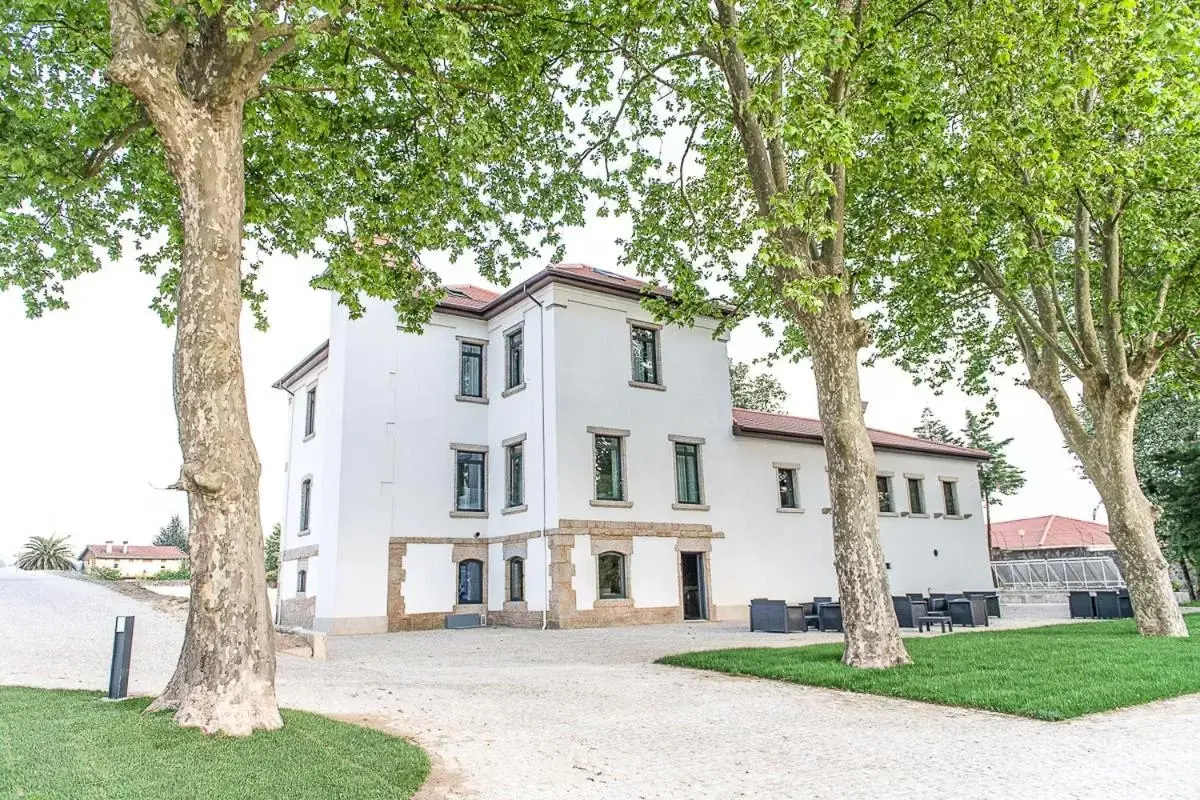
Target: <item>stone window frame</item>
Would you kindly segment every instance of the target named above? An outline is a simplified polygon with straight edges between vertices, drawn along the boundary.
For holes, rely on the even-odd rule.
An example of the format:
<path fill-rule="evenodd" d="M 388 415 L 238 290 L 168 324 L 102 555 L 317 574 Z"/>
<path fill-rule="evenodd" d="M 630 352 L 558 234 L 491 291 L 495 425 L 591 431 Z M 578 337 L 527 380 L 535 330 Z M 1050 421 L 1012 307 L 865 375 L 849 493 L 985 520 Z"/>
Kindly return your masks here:
<path fill-rule="evenodd" d="M 630 607 L 634 605 L 631 564 L 633 552 L 633 538 L 609 539 L 591 537 L 591 550 L 596 573 L 596 598 L 593 602 L 593 608 Z M 600 576 L 599 561 L 601 556 L 612 554 L 621 556 L 621 571 L 623 580 L 624 596 L 601 598 L 599 580 Z"/>
<path fill-rule="evenodd" d="M 482 404 L 488 404 L 488 382 L 487 378 L 488 368 L 488 340 L 474 337 L 456 336 L 456 340 L 458 344 L 458 357 L 457 388 L 455 396 L 455 401 Z M 480 383 L 481 389 L 481 395 L 477 397 L 462 394 L 462 349 L 464 344 L 476 345 L 481 347 L 481 357 L 480 361 L 481 377 Z"/>
<path fill-rule="evenodd" d="M 675 484 L 675 500 L 672 504 L 672 510 L 691 511 L 708 511 L 711 507 L 706 503 L 707 499 L 705 485 L 704 458 L 703 452 L 706 441 L 704 437 L 697 437 L 673 434 L 669 434 L 667 438 L 671 444 L 672 462 L 672 472 Z M 696 462 L 699 503 L 685 503 L 679 502 L 680 490 L 678 479 L 678 472 L 676 468 L 677 444 L 695 445 L 696 451 Z"/>
<path fill-rule="evenodd" d="M 452 546 L 451 555 L 453 566 L 453 613 L 475 613 L 486 614 L 488 603 L 489 556 L 487 543 L 468 540 L 461 543 L 456 543 Z M 481 563 L 481 603 L 460 603 L 458 588 L 460 564 L 465 561 L 477 561 Z"/>
<path fill-rule="evenodd" d="M 504 390 L 501 394 L 501 398 L 506 398 L 526 388 L 526 377 L 525 373 L 526 361 L 526 354 L 524 330 L 525 324 L 523 320 L 502 331 L 502 338 L 505 357 Z M 519 333 L 521 337 L 520 350 L 520 368 L 519 381 L 510 385 L 509 378 L 512 372 L 512 350 L 511 343 L 512 337 Z"/>
<path fill-rule="evenodd" d="M 306 388 L 305 397 L 305 410 L 304 433 L 302 441 L 306 442 L 315 437 L 316 429 L 316 412 L 317 392 L 319 381 L 316 381 Z"/>
<path fill-rule="evenodd" d="M 451 443 L 450 448 L 452 452 L 451 487 L 451 509 L 448 515 L 452 518 L 487 518 L 489 514 L 488 509 L 488 497 L 490 482 L 489 447 L 485 445 L 476 445 L 461 443 Z M 466 452 L 479 453 L 483 455 L 483 511 L 458 510 L 457 505 L 458 494 L 457 479 L 457 471 L 458 455 L 459 451 Z"/>
<path fill-rule="evenodd" d="M 877 485 L 876 489 L 877 505 L 877 515 L 885 517 L 898 517 L 894 480 L 895 475 L 893 471 L 880 471 L 876 470 Z M 878 478 L 886 479 L 887 483 L 887 495 L 890 501 L 891 509 L 886 511 L 882 509 L 882 504 L 878 503 L 879 492 L 878 491 Z"/>
<path fill-rule="evenodd" d="M 588 426 L 586 430 L 591 437 L 590 460 L 593 474 L 591 483 L 592 489 L 590 505 L 596 507 L 633 508 L 633 503 L 630 499 L 630 479 L 628 467 L 628 440 L 631 434 L 630 430 L 595 426 Z M 599 436 L 619 439 L 620 460 L 622 479 L 622 499 L 618 500 L 601 499 L 596 497 L 596 482 L 595 465 L 596 439 Z"/>
<path fill-rule="evenodd" d="M 300 483 L 300 501 L 298 527 L 297 536 L 303 536 L 311 534 L 312 516 L 312 499 L 313 475 L 310 473 L 303 476 Z"/>
<path fill-rule="evenodd" d="M 650 321 L 627 317 L 627 323 L 629 327 L 630 347 L 631 378 L 628 382 L 629 387 L 661 391 L 666 391 L 663 370 L 662 343 L 662 332 L 665 326 Z M 633 337 L 635 328 L 653 332 L 655 359 L 655 382 L 640 381 L 636 379 L 637 370 L 633 352 Z"/>
<path fill-rule="evenodd" d="M 528 610 L 525 588 L 528 571 L 528 549 L 527 540 L 503 543 L 502 555 L 504 563 L 504 590 L 503 611 L 508 612 L 524 612 Z M 522 575 L 523 583 L 521 600 L 511 600 L 511 563 L 512 559 L 520 559 L 522 563 Z"/>
<path fill-rule="evenodd" d="M 775 472 L 776 486 L 777 513 L 794 514 L 804 514 L 805 510 L 803 500 L 803 496 L 799 489 L 799 473 L 802 468 L 801 464 L 797 462 L 782 462 L 776 461 L 771 463 Z M 796 505 L 792 507 L 786 507 L 781 504 L 781 498 L 778 489 L 778 474 L 783 471 L 792 472 L 793 489 Z"/>
<path fill-rule="evenodd" d="M 966 518 L 962 512 L 962 501 L 957 488 L 959 478 L 956 476 L 939 475 L 938 479 L 942 489 L 943 511 L 942 518 L 950 520 L 961 520 Z M 950 514 L 946 502 L 947 496 L 945 487 L 949 484 L 952 488 L 952 495 L 953 495 L 956 513 Z"/>
<path fill-rule="evenodd" d="M 526 456 L 524 445 L 527 439 L 527 434 L 524 433 L 505 439 L 501 442 L 504 453 L 504 471 L 505 477 L 503 506 L 501 510 L 502 514 L 513 514 L 525 512 L 528 508 L 526 493 L 528 488 L 525 480 L 526 466 Z M 521 467 L 522 502 L 515 505 L 508 505 L 511 498 L 511 449 L 516 446 L 522 446 Z"/>
<path fill-rule="evenodd" d="M 925 474 L 904 473 L 903 477 L 906 483 L 906 496 L 908 500 L 909 510 L 901 515 L 911 518 L 926 519 L 930 517 L 925 486 Z M 917 511 L 912 508 L 912 491 L 911 482 L 916 480 L 920 486 L 920 494 L 922 506 L 922 511 Z"/>

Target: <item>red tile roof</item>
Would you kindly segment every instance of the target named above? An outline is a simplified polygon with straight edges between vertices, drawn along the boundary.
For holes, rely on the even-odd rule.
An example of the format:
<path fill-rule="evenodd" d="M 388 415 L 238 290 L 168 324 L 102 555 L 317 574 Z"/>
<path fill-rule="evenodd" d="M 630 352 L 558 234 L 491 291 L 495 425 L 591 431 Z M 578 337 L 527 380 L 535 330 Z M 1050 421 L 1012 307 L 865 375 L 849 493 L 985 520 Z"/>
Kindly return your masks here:
<path fill-rule="evenodd" d="M 471 311 L 479 311 L 500 295 L 488 289 L 467 284 L 460 284 L 443 287 L 448 291 L 439 303 L 439 306 L 448 307 Z"/>
<path fill-rule="evenodd" d="M 1109 550 L 1115 549 L 1108 532 L 1108 527 L 1104 524 L 1055 515 L 1044 516 L 993 523 L 991 527 L 992 546 L 1005 550 L 1068 549 L 1080 548 Z"/>
<path fill-rule="evenodd" d="M 83 559 L 90 550 L 96 557 L 106 559 L 170 560 L 187 559 L 187 554 L 178 548 L 173 546 L 137 545 L 127 545 L 127 553 L 122 549 L 126 546 L 113 542 L 111 552 L 106 552 L 106 544 L 95 544 L 87 545 L 81 554 L 79 559 Z"/>
<path fill-rule="evenodd" d="M 818 419 L 733 408 L 734 432 L 740 434 L 755 434 L 818 441 L 823 441 L 823 427 Z M 868 428 L 868 434 L 873 445 L 878 448 L 920 452 L 939 455 L 985 460 L 992 457 L 985 451 L 921 439 L 916 437 Z"/>
<path fill-rule="evenodd" d="M 449 286 L 445 288 L 469 295 L 465 298 L 450 293 L 439 302 L 438 307 L 444 310 L 468 312 L 488 317 L 492 312 L 501 310 L 520 298 L 527 290 L 532 291 L 549 282 L 560 281 L 583 285 L 610 293 L 637 296 L 647 291 L 662 296 L 670 296 L 669 289 L 654 287 L 644 281 L 580 263 L 551 264 L 538 273 L 500 293 L 469 284 Z"/>

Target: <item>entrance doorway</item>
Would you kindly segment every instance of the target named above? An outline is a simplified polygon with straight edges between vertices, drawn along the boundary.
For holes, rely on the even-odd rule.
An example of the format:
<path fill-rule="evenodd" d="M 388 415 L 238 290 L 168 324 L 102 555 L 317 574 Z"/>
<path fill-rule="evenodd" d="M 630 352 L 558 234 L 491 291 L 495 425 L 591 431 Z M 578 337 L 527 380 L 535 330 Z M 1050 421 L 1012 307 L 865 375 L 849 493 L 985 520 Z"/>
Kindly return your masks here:
<path fill-rule="evenodd" d="M 683 609 L 683 616 L 685 620 L 703 620 L 708 619 L 708 603 L 706 592 L 704 553 L 680 553 Z"/>

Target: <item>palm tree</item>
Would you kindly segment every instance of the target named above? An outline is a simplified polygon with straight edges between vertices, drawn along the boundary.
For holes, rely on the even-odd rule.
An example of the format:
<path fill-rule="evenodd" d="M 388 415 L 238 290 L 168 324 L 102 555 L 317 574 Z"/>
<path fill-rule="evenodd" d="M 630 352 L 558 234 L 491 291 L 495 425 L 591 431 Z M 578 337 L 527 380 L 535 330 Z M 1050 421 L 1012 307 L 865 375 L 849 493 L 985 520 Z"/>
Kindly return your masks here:
<path fill-rule="evenodd" d="M 24 548 L 18 556 L 17 565 L 21 570 L 66 570 L 72 567 L 72 552 L 66 543 L 68 537 L 54 537 L 32 536 L 26 543 Z"/>

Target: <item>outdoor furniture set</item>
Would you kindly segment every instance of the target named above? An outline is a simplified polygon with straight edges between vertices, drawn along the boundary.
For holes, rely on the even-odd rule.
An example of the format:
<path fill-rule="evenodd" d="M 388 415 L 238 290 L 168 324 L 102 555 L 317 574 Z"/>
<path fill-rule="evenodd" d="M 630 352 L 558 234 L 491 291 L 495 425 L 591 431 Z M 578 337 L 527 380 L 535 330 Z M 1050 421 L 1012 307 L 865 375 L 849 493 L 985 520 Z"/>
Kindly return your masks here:
<path fill-rule="evenodd" d="M 893 605 L 900 627 L 932 631 L 932 625 L 937 624 L 943 632 L 955 624 L 970 626 L 988 626 L 990 616 L 1000 617 L 999 600 L 995 592 L 971 591 L 959 594 L 930 593 L 929 597 L 916 593 L 892 597 Z M 816 597 L 809 603 L 789 604 L 785 601 L 762 598 L 753 599 L 750 604 L 750 631 L 785 633 L 815 629 L 822 632 L 843 630 L 841 606 L 830 597 Z"/>
<path fill-rule="evenodd" d="M 1069 609 L 1071 618 L 1090 618 L 1109 619 L 1133 617 L 1133 609 L 1128 589 L 1122 588 L 1114 590 L 1081 590 L 1069 592 Z"/>

